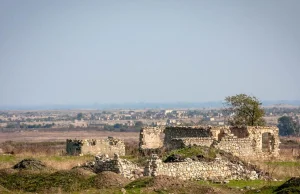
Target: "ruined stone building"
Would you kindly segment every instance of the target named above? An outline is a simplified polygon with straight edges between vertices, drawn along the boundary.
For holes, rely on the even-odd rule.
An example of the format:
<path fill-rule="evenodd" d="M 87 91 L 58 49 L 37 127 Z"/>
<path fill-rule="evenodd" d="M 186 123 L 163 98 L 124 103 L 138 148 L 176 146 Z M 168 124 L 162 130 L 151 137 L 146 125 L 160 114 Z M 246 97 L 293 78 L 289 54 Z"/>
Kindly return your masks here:
<path fill-rule="evenodd" d="M 114 156 L 114 154 L 117 154 L 121 156 L 125 155 L 125 145 L 123 141 L 112 137 L 108 137 L 107 139 L 95 140 L 96 139 L 82 140 L 76 140 L 67 139 L 66 144 L 66 151 L 68 155 L 84 155 L 89 154 L 91 155 L 106 154 L 109 156 Z"/>
<path fill-rule="evenodd" d="M 238 159 L 232 156 L 228 157 L 218 153 L 214 159 L 195 160 L 191 158 L 185 158 L 180 161 L 164 161 L 154 153 L 147 162 L 146 166 L 140 166 L 125 159 L 120 158 L 119 155 L 125 155 L 125 147 L 123 142 L 121 143 L 112 138 L 98 143 L 98 141 L 67 141 L 67 148 L 72 153 L 77 150 L 81 153 L 87 153 L 93 148 L 94 144 L 99 145 L 92 151 L 99 152 L 104 155 L 95 157 L 95 161 L 86 165 L 93 168 L 95 172 L 112 171 L 132 180 L 144 176 L 154 176 L 165 175 L 179 178 L 185 180 L 207 180 L 218 181 L 239 180 L 243 179 L 248 180 L 262 179 L 266 178 L 264 173 L 249 163 Z M 278 127 L 244 127 L 240 128 L 234 127 L 227 127 L 195 126 L 193 127 L 145 127 L 140 132 L 140 149 L 144 150 L 149 149 L 158 149 L 164 147 L 169 150 L 181 148 L 194 145 L 212 147 L 229 152 L 236 156 L 244 158 L 262 158 L 270 156 L 278 156 L 279 146 Z M 80 143 L 80 146 L 74 146 L 74 143 Z M 112 147 L 118 144 L 118 147 Z"/>
<path fill-rule="evenodd" d="M 146 128 L 142 128 L 140 132 L 140 141 L 139 145 L 141 149 L 153 149 L 160 148 L 163 146 L 163 142 L 161 140 L 161 136 L 163 132 L 164 128 L 156 127 L 144 127 Z"/>
<path fill-rule="evenodd" d="M 140 135 L 140 149 L 153 149 L 160 148 L 163 146 L 170 150 L 196 145 L 199 146 L 214 146 L 214 147 L 231 153 L 236 156 L 247 158 L 257 157 L 258 158 L 272 156 L 277 157 L 279 154 L 279 144 L 278 127 L 240 127 L 242 128 L 225 126 L 220 127 L 204 126 L 194 126 L 192 127 L 168 127 L 164 128 L 148 127 L 141 130 Z M 163 132 L 164 136 L 164 139 L 161 138 Z"/>

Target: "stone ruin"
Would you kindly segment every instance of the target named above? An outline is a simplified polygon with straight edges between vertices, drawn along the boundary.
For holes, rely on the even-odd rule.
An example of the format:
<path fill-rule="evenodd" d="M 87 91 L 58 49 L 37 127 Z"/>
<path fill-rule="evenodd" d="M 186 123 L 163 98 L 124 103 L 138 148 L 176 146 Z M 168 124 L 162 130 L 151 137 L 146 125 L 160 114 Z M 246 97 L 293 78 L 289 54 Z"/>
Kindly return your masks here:
<path fill-rule="evenodd" d="M 191 127 L 166 127 L 165 129 L 153 127 L 148 127 L 141 130 L 140 135 L 140 150 L 149 149 L 158 149 L 164 147 L 169 150 L 181 148 L 195 145 L 198 146 L 212 146 L 221 150 L 232 153 L 234 155 L 243 158 L 256 158 L 277 157 L 279 154 L 279 144 L 280 144 L 277 127 L 259 127 L 261 126 L 254 127 L 250 126 L 246 127 L 234 127 L 224 126 L 220 127 L 206 126 L 195 126 Z M 164 139 L 162 140 L 161 133 L 164 133 Z"/>
<path fill-rule="evenodd" d="M 95 173 L 99 173 L 107 171 L 115 172 L 116 173 L 122 175 L 122 176 L 131 180 L 134 180 L 143 176 L 143 168 L 141 168 L 135 164 L 125 159 L 120 158 L 119 154 L 114 154 L 113 158 L 108 156 L 110 155 L 104 154 L 100 155 L 95 156 L 95 160 L 93 162 L 89 162 L 81 165 L 79 166 L 82 167 L 92 169 Z"/>
<path fill-rule="evenodd" d="M 124 141 L 121 140 L 116 138 L 110 137 L 106 138 L 108 139 L 95 140 L 95 139 L 76 140 L 67 139 L 66 142 L 66 151 L 68 155 L 85 155 L 89 154 L 92 155 L 107 154 L 107 155 L 112 157 L 115 153 L 121 156 L 125 156 L 125 146 Z"/>
<path fill-rule="evenodd" d="M 217 158 L 212 161 L 194 161 L 188 157 L 184 162 L 177 162 L 165 163 L 154 153 L 151 158 L 148 162 L 144 170 L 144 176 L 154 176 L 163 175 L 175 177 L 185 180 L 210 180 L 216 182 L 221 182 L 231 180 L 239 180 L 243 179 L 250 180 L 254 180 L 265 177 L 263 173 L 256 170 L 248 167 L 243 162 L 235 163 L 225 159 Z"/>
<path fill-rule="evenodd" d="M 238 159 L 234 160 L 220 155 L 212 160 L 194 160 L 190 158 L 186 158 L 182 161 L 174 162 L 163 162 L 156 154 L 152 154 L 151 159 L 147 162 L 146 166 L 142 168 L 131 162 L 125 159 L 121 159 L 118 155 L 125 155 L 125 145 L 118 140 L 111 138 L 100 143 L 96 140 L 90 141 L 77 141 L 67 140 L 67 150 L 71 153 L 77 152 L 80 153 L 88 153 L 91 149 L 87 148 L 97 145 L 97 149 L 93 149 L 94 153 L 99 152 L 107 154 L 96 156 L 94 161 L 85 166 L 91 168 L 96 172 L 112 171 L 132 180 L 144 176 L 152 176 L 165 175 L 179 178 L 185 180 L 209 180 L 217 182 L 223 182 L 229 180 L 238 180 L 243 179 L 250 180 L 270 178 L 268 176 L 249 163 L 246 163 Z M 165 148 L 169 150 L 193 146 L 204 146 L 216 148 L 232 154 L 232 157 L 237 156 L 246 159 L 250 158 L 261 159 L 271 157 L 277 157 L 279 154 L 279 139 L 277 127 L 231 127 L 225 126 L 221 127 L 203 126 L 194 126 L 192 127 L 168 127 L 164 128 L 148 127 L 142 129 L 140 133 L 140 142 L 139 146 L 141 150 Z M 80 144 L 79 149 L 77 144 Z"/>
<path fill-rule="evenodd" d="M 95 160 L 92 162 L 90 162 L 80 165 L 80 167 L 91 169 L 96 173 L 108 171 L 114 172 L 121 175 L 126 178 L 133 180 L 144 176 L 148 176 L 152 177 L 160 175 L 164 175 L 169 176 L 176 177 L 183 180 L 208 180 L 221 183 L 231 180 L 251 180 L 262 179 L 266 178 L 265 174 L 252 166 L 240 161 L 231 161 L 225 158 L 217 158 L 212 161 L 194 161 L 190 158 L 186 158 L 184 162 L 171 162 L 167 163 L 163 162 L 156 154 L 152 154 L 151 159 L 147 161 L 146 167 L 140 167 L 132 162 L 125 159 L 120 158 L 118 154 L 115 154 L 114 157 L 110 157 L 107 155 L 101 155 L 95 156 Z"/>
<path fill-rule="evenodd" d="M 140 138 L 139 147 L 142 149 L 153 149 L 160 148 L 163 146 L 163 142 L 161 140 L 161 136 L 164 129 L 163 128 L 155 127 L 145 127 L 140 130 Z"/>

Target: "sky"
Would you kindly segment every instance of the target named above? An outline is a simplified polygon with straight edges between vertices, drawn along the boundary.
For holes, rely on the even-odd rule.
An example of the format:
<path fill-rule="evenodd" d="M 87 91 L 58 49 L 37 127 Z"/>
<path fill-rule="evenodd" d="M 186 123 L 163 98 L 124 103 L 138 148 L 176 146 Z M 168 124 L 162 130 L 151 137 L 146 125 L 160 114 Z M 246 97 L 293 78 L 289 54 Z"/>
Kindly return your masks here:
<path fill-rule="evenodd" d="M 160 102 L 201 102 L 223 100 L 226 96 L 244 93 L 255 96 L 262 100 L 300 100 L 300 0 L 184 0 L 144 0 L 140 1 L 120 0 L 105 1 L 97 0 L 42 0 L 0 0 L 0 106 L 17 105 L 75 104 L 111 103 Z"/>

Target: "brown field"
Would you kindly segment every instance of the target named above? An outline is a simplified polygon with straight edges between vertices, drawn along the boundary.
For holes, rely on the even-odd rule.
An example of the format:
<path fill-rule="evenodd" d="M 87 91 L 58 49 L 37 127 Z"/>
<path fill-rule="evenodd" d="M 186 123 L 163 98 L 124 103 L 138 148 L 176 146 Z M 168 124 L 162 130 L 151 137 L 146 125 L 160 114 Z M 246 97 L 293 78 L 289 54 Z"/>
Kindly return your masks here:
<path fill-rule="evenodd" d="M 54 132 L 46 131 L 47 132 L 39 131 L 33 131 L 11 132 L 0 132 L 0 143 L 3 142 L 7 141 L 24 142 L 57 142 L 66 141 L 66 139 L 101 139 L 106 138 L 109 136 L 119 138 L 125 141 L 138 141 L 139 136 L 139 132 L 117 132 L 101 131 L 91 130 L 85 131 L 87 130 L 83 130 L 81 131 L 52 131 Z"/>

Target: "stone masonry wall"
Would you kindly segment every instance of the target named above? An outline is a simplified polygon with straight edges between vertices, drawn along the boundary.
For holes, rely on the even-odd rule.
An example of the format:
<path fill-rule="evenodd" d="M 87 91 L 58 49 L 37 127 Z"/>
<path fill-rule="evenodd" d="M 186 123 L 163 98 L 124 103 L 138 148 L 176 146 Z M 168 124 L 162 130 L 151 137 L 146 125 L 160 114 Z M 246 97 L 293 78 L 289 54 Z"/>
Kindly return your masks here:
<path fill-rule="evenodd" d="M 279 137 L 279 129 L 276 127 L 247 127 L 247 128 L 249 132 L 249 137 L 252 141 L 252 146 L 255 152 L 255 155 L 260 158 L 263 157 L 270 157 L 268 156 L 278 157 L 279 155 L 279 146 L 280 142 Z M 265 151 L 262 149 L 263 145 L 263 137 L 262 139 L 263 134 L 269 134 L 270 137 L 269 142 L 269 150 L 267 151 Z"/>
<path fill-rule="evenodd" d="M 181 138 L 205 137 L 212 137 L 212 131 L 211 133 L 210 128 L 209 126 L 207 127 L 166 127 L 165 131 L 164 146 L 168 147 L 172 140 L 172 139 Z"/>
<path fill-rule="evenodd" d="M 176 177 L 184 180 L 188 180 L 192 179 L 197 180 L 232 180 L 247 179 L 254 180 L 260 178 L 257 172 L 252 170 L 252 171 L 246 169 L 243 165 L 239 164 L 234 164 L 228 161 L 220 159 L 210 162 L 189 161 L 183 162 L 163 163 L 161 159 L 160 159 L 154 154 L 151 159 L 145 168 L 144 173 L 145 176 L 153 176 L 164 175 Z"/>
<path fill-rule="evenodd" d="M 253 148 L 252 144 L 252 140 L 248 138 L 238 138 L 235 136 L 226 136 L 222 138 L 222 139 L 219 143 L 215 145 L 215 147 L 221 150 L 232 153 L 233 155 L 241 157 L 250 157 L 254 155 L 255 155 L 255 151 Z"/>
<path fill-rule="evenodd" d="M 180 148 L 194 145 L 203 146 L 214 146 L 219 149 L 232 153 L 233 155 L 245 158 L 256 158 L 277 157 L 279 154 L 279 144 L 278 127 L 244 127 L 240 128 L 224 126 L 220 127 L 209 127 L 196 126 L 194 127 L 167 127 L 165 130 L 164 146 L 169 149 L 176 149 Z"/>
<path fill-rule="evenodd" d="M 139 145 L 140 149 L 154 149 L 161 148 L 163 145 L 163 143 L 161 139 L 161 135 L 163 131 L 163 128 L 155 127 L 145 127 L 140 130 L 140 143 Z"/>
<path fill-rule="evenodd" d="M 214 140 L 212 137 L 202 137 L 198 138 L 175 138 L 171 140 L 168 146 L 171 149 L 177 149 L 190 146 L 205 146 L 210 147 L 212 144 Z"/>
<path fill-rule="evenodd" d="M 200 126 L 186 127 L 166 127 L 165 129 L 161 128 L 145 128 L 141 130 L 140 137 L 140 149 L 153 149 L 162 147 L 162 143 L 160 137 L 163 130 L 165 135 L 163 145 L 169 150 L 195 145 L 202 146 L 215 146 L 215 147 L 241 157 L 248 158 L 256 158 L 277 157 L 279 154 L 279 142 L 278 127 L 235 127 L 223 126 L 219 127 L 207 126 Z"/>
<path fill-rule="evenodd" d="M 95 172 L 99 173 L 100 172 L 107 171 L 111 171 L 121 175 L 128 179 L 133 180 L 142 176 L 143 176 L 142 169 L 141 169 L 135 164 L 125 159 L 121 159 L 118 154 L 115 154 L 113 158 L 111 158 L 107 155 L 96 156 L 95 159 L 95 165 L 94 163 Z"/>
<path fill-rule="evenodd" d="M 125 145 L 123 141 L 115 138 L 109 137 L 109 138 L 101 140 L 93 140 L 95 139 L 89 140 L 73 140 L 67 139 L 66 144 L 66 150 L 68 155 L 84 155 L 89 154 L 93 155 L 102 154 L 107 154 L 110 156 L 114 156 L 114 152 L 122 156 L 125 155 Z"/>

